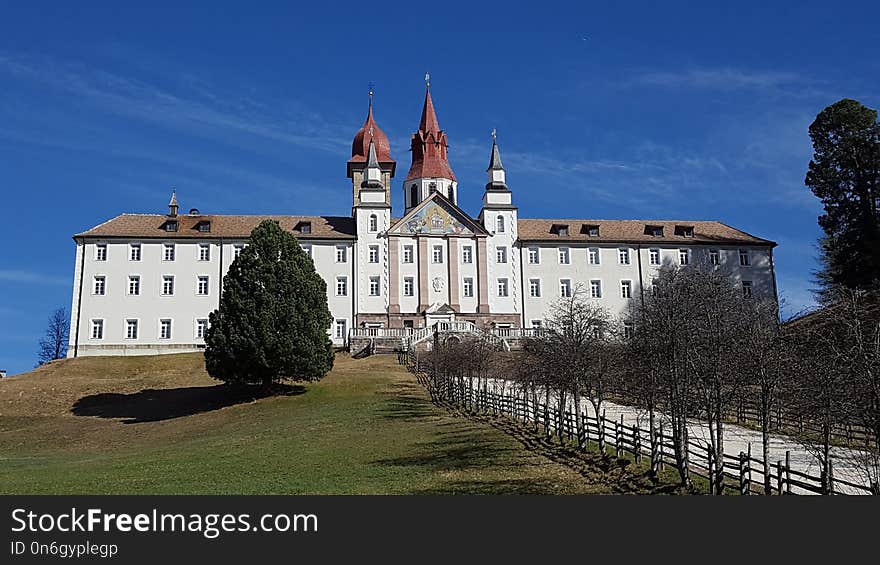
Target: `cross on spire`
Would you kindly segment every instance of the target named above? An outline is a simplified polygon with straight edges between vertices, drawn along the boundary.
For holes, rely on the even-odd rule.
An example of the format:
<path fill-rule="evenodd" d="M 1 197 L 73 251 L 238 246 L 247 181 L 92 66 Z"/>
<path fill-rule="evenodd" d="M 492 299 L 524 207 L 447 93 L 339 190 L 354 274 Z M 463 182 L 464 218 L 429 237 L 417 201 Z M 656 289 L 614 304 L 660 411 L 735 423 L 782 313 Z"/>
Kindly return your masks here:
<path fill-rule="evenodd" d="M 491 132 L 493 143 L 496 141 L 497 137 L 497 131 L 494 127 Z"/>
<path fill-rule="evenodd" d="M 430 88 L 430 74 L 427 72 L 426 71 L 425 76 L 426 88 Z"/>

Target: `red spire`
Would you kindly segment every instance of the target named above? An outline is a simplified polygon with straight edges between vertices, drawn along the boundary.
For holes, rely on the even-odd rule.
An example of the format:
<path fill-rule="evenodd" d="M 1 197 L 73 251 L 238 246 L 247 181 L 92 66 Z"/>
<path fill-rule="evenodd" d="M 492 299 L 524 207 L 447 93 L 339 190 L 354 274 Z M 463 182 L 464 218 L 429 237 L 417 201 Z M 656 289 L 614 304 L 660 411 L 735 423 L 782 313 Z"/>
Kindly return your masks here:
<path fill-rule="evenodd" d="M 412 155 L 412 164 L 405 180 L 430 177 L 457 180 L 448 163 L 446 134 L 440 128 L 429 89 L 427 88 L 419 129 L 412 137 L 411 145 Z"/>
<path fill-rule="evenodd" d="M 430 132 L 428 131 L 439 132 L 440 130 L 439 123 L 435 111 L 429 88 L 426 88 L 426 95 L 420 122 L 420 130 L 424 132 Z"/>

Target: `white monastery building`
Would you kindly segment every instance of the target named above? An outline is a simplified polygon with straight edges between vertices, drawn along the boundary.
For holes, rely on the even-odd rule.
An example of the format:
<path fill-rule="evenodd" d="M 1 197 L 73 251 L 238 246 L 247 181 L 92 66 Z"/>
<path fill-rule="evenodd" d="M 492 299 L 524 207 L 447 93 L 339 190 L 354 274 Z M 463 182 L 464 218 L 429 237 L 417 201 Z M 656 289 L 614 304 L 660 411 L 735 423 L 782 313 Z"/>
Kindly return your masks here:
<path fill-rule="evenodd" d="M 270 216 L 201 214 L 196 208 L 182 215 L 173 194 L 167 214 L 122 214 L 77 235 L 69 356 L 141 354 L 190 351 L 203 348 L 209 313 L 218 307 L 224 273 L 246 244 L 251 230 L 268 217 L 296 235 L 326 282 L 328 303 L 334 321 L 328 332 L 336 345 L 346 346 L 350 335 L 366 332 L 401 334 L 442 322 L 468 322 L 481 329 L 540 328 L 553 303 L 580 287 L 614 314 L 622 314 L 647 291 L 662 266 L 704 263 L 718 266 L 735 277 L 746 295 L 776 298 L 772 251 L 776 244 L 715 221 L 549 219 L 521 219 L 503 167 L 499 147 L 493 138 L 481 208 L 475 217 L 458 207 L 459 185 L 448 160 L 446 132 L 441 131 L 429 88 L 417 130 L 411 137 L 412 163 L 402 183 L 404 206 L 402 217 L 392 217 L 391 197 L 396 170 L 388 139 L 374 119 L 371 99 L 366 121 L 355 135 L 346 171 L 353 184 L 351 216 Z"/>

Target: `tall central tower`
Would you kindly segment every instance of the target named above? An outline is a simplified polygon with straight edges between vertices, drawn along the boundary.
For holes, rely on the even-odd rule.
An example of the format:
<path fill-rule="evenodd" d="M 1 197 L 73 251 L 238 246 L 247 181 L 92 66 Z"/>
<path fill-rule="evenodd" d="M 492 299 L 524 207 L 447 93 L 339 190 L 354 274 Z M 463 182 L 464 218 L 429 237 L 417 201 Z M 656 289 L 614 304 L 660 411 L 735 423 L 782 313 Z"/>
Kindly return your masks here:
<path fill-rule="evenodd" d="M 404 183 L 404 196 L 405 208 L 407 212 L 424 200 L 434 191 L 439 192 L 457 205 L 457 180 L 448 162 L 447 151 L 448 147 L 446 133 L 440 129 L 430 91 L 430 84 L 428 84 L 422 113 L 418 131 L 413 134 L 411 140 L 412 163 Z"/>

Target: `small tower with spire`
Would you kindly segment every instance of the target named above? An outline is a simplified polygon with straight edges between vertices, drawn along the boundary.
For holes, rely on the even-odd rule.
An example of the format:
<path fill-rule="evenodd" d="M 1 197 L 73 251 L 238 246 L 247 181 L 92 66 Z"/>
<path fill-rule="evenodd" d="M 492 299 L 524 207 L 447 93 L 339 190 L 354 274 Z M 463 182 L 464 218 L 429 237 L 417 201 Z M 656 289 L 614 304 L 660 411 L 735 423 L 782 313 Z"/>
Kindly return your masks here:
<path fill-rule="evenodd" d="M 491 233 L 505 233 L 509 235 L 515 233 L 517 217 L 516 208 L 512 203 L 512 194 L 506 183 L 506 174 L 502 164 L 500 152 L 497 142 L 497 131 L 492 129 L 492 145 L 487 173 L 488 180 L 483 197 L 483 206 L 480 214 L 485 228 Z"/>
<path fill-rule="evenodd" d="M 179 209 L 178 201 L 176 195 L 176 189 L 172 189 L 172 193 L 171 198 L 169 202 L 169 211 L 168 216 L 172 218 L 177 217 Z"/>
<path fill-rule="evenodd" d="M 356 133 L 352 143 L 351 157 L 347 163 L 347 177 L 352 179 L 353 199 L 353 206 L 359 206 L 360 191 L 366 178 L 369 158 L 370 146 L 372 144 L 375 155 L 374 163 L 378 164 L 379 178 L 381 185 L 386 191 L 384 198 L 385 203 L 390 205 L 390 185 L 395 173 L 396 163 L 390 156 L 390 144 L 387 136 L 379 127 L 374 118 L 373 107 L 373 90 L 371 86 L 369 93 L 368 115 L 363 125 Z"/>
<path fill-rule="evenodd" d="M 449 164 L 447 152 L 448 146 L 446 133 L 440 128 L 430 91 L 430 77 L 426 73 L 426 93 L 418 131 L 413 134 L 411 140 L 412 163 L 404 183 L 404 194 L 405 208 L 407 212 L 429 197 L 432 192 L 439 192 L 457 204 L 457 180 Z"/>

